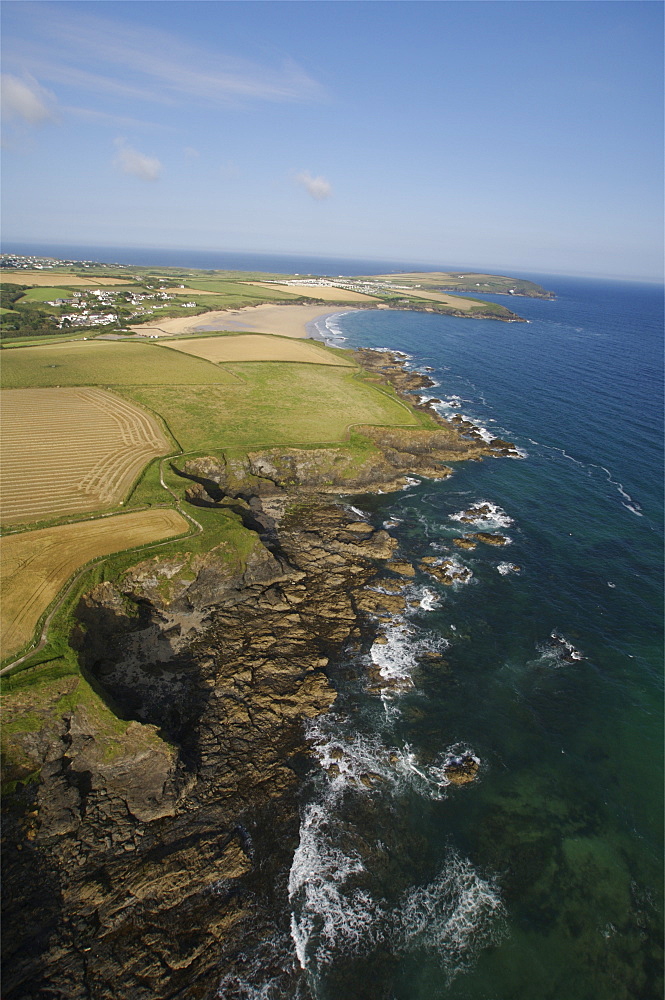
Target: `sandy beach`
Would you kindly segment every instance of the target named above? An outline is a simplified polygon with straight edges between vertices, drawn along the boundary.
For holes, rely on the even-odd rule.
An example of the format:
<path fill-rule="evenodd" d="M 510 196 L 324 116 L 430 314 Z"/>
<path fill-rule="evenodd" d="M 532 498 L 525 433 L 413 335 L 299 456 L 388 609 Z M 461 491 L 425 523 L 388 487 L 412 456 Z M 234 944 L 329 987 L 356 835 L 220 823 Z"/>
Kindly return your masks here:
<path fill-rule="evenodd" d="M 214 311 L 190 317 L 165 318 L 158 323 L 143 324 L 130 327 L 134 332 L 143 336 L 171 336 L 201 332 L 220 331 L 238 331 L 273 334 L 297 338 L 305 338 L 309 335 L 305 326 L 319 317 L 349 311 L 349 307 L 326 308 L 321 306 L 260 304 L 237 310 Z"/>

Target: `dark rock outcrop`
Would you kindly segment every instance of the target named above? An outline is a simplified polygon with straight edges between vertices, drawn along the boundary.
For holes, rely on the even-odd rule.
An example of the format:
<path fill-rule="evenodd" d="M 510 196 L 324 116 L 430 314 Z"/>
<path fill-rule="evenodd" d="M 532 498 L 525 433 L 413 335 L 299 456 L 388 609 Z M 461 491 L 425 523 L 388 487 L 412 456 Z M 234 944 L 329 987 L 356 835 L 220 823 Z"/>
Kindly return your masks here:
<path fill-rule="evenodd" d="M 186 562 L 158 557 L 141 561 L 116 582 L 99 584 L 80 602 L 74 640 L 86 676 L 115 708 L 117 729 L 111 731 L 94 709 L 95 699 L 70 709 L 79 677 L 67 677 L 54 689 L 51 722 L 37 733 L 17 732 L 13 746 L 25 761 L 24 774 L 39 770 L 39 781 L 24 786 L 6 800 L 6 886 L 11 895 L 2 939 L 6 958 L 3 997 L 25 1000 L 50 997 L 141 1000 L 214 997 L 224 968 L 266 931 L 267 888 L 290 861 L 298 832 L 295 793 L 303 753 L 302 720 L 325 711 L 336 697 L 324 669 L 348 641 L 360 642 L 377 602 L 400 602 L 400 595 L 364 589 L 395 553 L 396 540 L 335 506 L 315 499 L 291 508 L 278 497 L 262 513 L 278 529 L 279 555 L 258 544 L 241 572 L 216 549 Z"/>

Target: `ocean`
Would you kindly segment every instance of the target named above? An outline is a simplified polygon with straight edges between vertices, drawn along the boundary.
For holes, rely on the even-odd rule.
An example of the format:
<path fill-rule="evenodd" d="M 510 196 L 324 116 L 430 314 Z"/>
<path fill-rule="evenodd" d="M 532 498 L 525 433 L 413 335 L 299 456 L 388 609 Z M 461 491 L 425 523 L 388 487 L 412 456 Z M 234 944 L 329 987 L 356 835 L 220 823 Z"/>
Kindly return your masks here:
<path fill-rule="evenodd" d="M 405 558 L 448 555 L 471 572 L 466 581 L 447 588 L 420 571 L 410 588 L 411 611 L 382 626 L 382 638 L 367 653 L 336 665 L 332 674 L 340 695 L 331 713 L 309 725 L 309 738 L 319 765 L 302 792 L 300 840 L 288 878 L 291 939 L 302 974 L 297 992 L 280 992 L 280 978 L 247 980 L 246 991 L 228 996 L 387 1000 L 657 1000 L 662 994 L 662 637 L 663 289 L 646 285 L 552 278 L 541 281 L 558 296 L 554 301 L 519 299 L 512 304 L 529 323 L 509 324 L 394 311 L 360 311 L 328 317 L 315 332 L 337 346 L 371 346 L 407 352 L 411 368 L 431 367 L 442 414 L 462 412 L 493 434 L 515 442 L 524 457 L 459 464 L 448 481 L 419 481 L 400 494 L 348 498 L 351 505 L 396 535 Z M 480 761 L 477 781 L 460 787 L 446 784 L 444 764 L 465 753 Z M 497 531 L 511 539 L 506 547 L 455 548 L 453 540 L 469 529 Z"/>
<path fill-rule="evenodd" d="M 556 300 L 512 299 L 509 306 L 529 322 L 508 324 L 389 310 L 344 312 L 319 321 L 310 332 L 336 346 L 363 346 L 403 351 L 414 369 L 430 368 L 441 414 L 463 413 L 492 434 L 516 443 L 522 458 L 459 463 L 447 481 L 416 480 L 402 493 L 345 498 L 350 507 L 397 537 L 401 555 L 417 565 L 427 555 L 455 558 L 465 580 L 446 587 L 419 569 L 409 588 L 409 611 L 382 624 L 378 642 L 329 666 L 339 696 L 330 713 L 307 724 L 313 763 L 301 786 L 299 838 L 292 859 L 271 890 L 274 929 L 238 959 L 236 970 L 221 981 L 219 996 L 227 1000 L 658 1000 L 662 995 L 663 368 L 663 290 L 659 286 L 524 274 L 556 293 Z M 113 256 L 119 262 L 349 274 L 415 266 L 289 257 L 158 255 L 130 251 Z M 447 783 L 445 764 L 467 754 L 479 763 L 476 781 L 460 786 Z M 500 532 L 510 540 L 502 547 L 457 548 L 453 540 L 470 531 Z M 107 249 L 69 247 L 69 255 L 110 260 Z"/>

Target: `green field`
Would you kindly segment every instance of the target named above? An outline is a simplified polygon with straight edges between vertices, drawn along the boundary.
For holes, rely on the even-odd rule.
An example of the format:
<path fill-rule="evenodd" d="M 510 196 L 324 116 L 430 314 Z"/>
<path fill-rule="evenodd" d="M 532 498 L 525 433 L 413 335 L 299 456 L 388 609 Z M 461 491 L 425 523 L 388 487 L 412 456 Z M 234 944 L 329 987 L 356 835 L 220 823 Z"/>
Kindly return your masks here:
<path fill-rule="evenodd" d="M 290 363 L 252 362 L 225 365 L 224 369 L 236 376 L 230 384 L 206 387 L 188 386 L 141 387 L 120 389 L 122 394 L 162 415 L 185 452 L 201 452 L 227 449 L 242 451 L 289 445 L 303 446 L 344 441 L 350 425 L 361 424 L 418 426 L 419 418 L 390 393 L 381 391 L 363 379 L 356 371 L 328 366 Z"/>
<path fill-rule="evenodd" d="M 270 291 L 255 287 L 242 281 L 232 280 L 216 277 L 193 277 L 187 279 L 187 287 L 215 293 L 226 296 L 249 296 L 260 301 L 271 299 L 277 299 L 290 300 L 298 295 L 292 294 L 276 289 L 274 294 Z"/>
<path fill-rule="evenodd" d="M 0 378 L 0 385 L 5 388 L 95 385 L 152 385 L 171 384 L 194 385 L 218 383 L 225 384 L 236 382 L 234 378 L 218 366 L 205 360 L 163 348 L 156 344 L 134 343 L 123 341 L 77 341 L 41 346 L 17 348 L 3 351 Z"/>
<path fill-rule="evenodd" d="M 60 287 L 52 287 L 46 286 L 44 287 L 35 287 L 30 289 L 18 300 L 20 303 L 35 302 L 44 302 L 59 298 L 71 298 L 73 293 L 71 289 Z"/>

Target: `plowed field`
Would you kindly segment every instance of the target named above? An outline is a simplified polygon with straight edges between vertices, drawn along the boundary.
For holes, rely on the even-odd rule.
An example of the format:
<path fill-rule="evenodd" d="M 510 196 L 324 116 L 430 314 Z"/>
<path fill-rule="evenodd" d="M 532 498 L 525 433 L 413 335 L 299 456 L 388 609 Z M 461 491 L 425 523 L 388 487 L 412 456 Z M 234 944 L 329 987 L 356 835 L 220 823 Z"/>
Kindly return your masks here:
<path fill-rule="evenodd" d="M 0 465 L 2 472 L 2 487 L 0 493 L 0 518 L 6 525 L 107 508 L 119 502 L 141 470 L 153 457 L 168 453 L 170 447 L 156 421 L 143 410 L 129 402 L 101 389 L 80 387 L 3 390 L 0 394 L 0 416 L 2 423 L 0 446 Z"/>
<path fill-rule="evenodd" d="M 19 651 L 31 638 L 39 618 L 73 574 L 92 559 L 182 534 L 188 530 L 188 524 L 180 514 L 171 509 L 153 510 L 117 515 L 97 520 L 64 525 L 8 536 L 0 540 L 0 637 L 3 658 Z"/>

